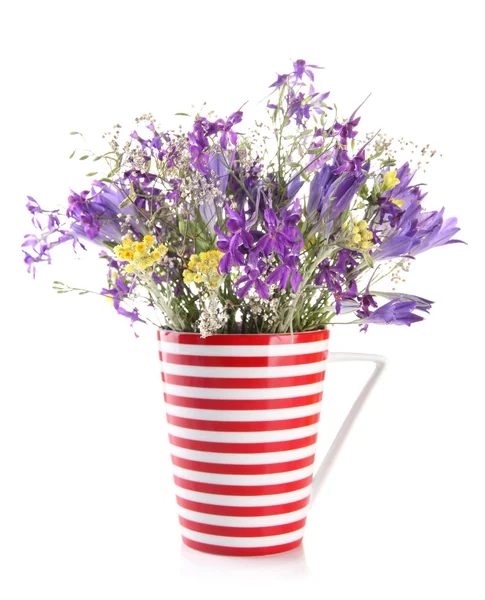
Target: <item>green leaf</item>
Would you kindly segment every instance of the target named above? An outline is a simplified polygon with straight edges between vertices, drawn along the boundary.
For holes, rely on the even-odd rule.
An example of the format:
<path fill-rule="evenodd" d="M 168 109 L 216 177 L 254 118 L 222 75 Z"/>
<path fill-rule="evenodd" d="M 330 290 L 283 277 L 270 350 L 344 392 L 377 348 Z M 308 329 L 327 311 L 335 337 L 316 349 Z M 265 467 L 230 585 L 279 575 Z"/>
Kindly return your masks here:
<path fill-rule="evenodd" d="M 90 157 L 88 156 L 90 155 L 83 155 L 83 156 L 78 159 L 81 160 L 85 160 Z"/>
<path fill-rule="evenodd" d="M 97 174 L 97 172 L 90 172 L 86 174 L 86 177 L 91 177 Z"/>
<path fill-rule="evenodd" d="M 374 268 L 374 262 L 372 258 L 369 253 L 370 252 L 365 252 L 363 253 L 364 259 L 369 268 Z"/>
<path fill-rule="evenodd" d="M 99 155 L 101 156 L 96 156 L 93 160 L 93 162 L 99 161 L 102 157 L 103 159 L 103 155 Z"/>
<path fill-rule="evenodd" d="M 182 112 L 178 112 L 174 114 L 176 115 L 174 116 L 185 116 L 190 117 L 190 114 Z"/>
<path fill-rule="evenodd" d="M 196 253 L 204 252 L 209 250 L 211 246 L 210 242 L 201 237 L 200 237 L 196 239 L 195 248 Z"/>
<path fill-rule="evenodd" d="M 126 197 L 119 205 L 120 208 L 123 208 L 129 206 L 133 202 L 131 198 L 130 197 Z"/>
<path fill-rule="evenodd" d="M 73 131 L 68 135 L 81 135 L 82 137 L 82 133 L 81 132 Z"/>
<path fill-rule="evenodd" d="M 74 157 L 76 150 L 75 150 L 70 154 L 69 159 L 72 159 Z"/>
<path fill-rule="evenodd" d="M 98 180 L 101 182 L 114 183 L 112 179 L 105 177 Z"/>

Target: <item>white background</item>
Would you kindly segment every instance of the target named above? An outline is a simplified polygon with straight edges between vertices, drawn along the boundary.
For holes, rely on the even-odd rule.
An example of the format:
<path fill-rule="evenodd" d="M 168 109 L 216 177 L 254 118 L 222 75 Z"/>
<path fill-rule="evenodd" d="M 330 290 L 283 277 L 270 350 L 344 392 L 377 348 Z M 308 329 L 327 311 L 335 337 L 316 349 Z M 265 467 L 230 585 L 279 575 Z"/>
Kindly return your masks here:
<path fill-rule="evenodd" d="M 1 95 L 2 211 L 2 383 L 0 411 L 0 597 L 4 600 L 107 600 L 179 598 L 278 597 L 310 596 L 333 599 L 484 599 L 484 496 L 483 265 L 483 36 L 477 2 L 304 2 L 100 2 L 18 2 L 3 9 L 1 44 L 3 90 Z M 325 66 L 317 81 L 347 115 L 372 91 L 362 112 L 362 130 L 378 130 L 435 147 L 444 155 L 423 175 L 430 187 L 426 206 L 458 216 L 466 245 L 446 246 L 419 257 L 402 289 L 437 301 L 427 321 L 408 328 L 371 328 L 366 336 L 347 326 L 331 330 L 331 349 L 385 354 L 390 360 L 388 371 L 358 419 L 309 517 L 304 548 L 282 556 L 263 559 L 229 559 L 200 554 L 181 547 L 174 503 L 154 332 L 141 330 L 139 340 L 103 299 L 57 295 L 49 288 L 54 279 L 99 289 L 105 280 L 94 262 L 63 261 L 41 270 L 35 282 L 25 273 L 18 248 L 23 234 L 30 230 L 25 197 L 31 193 L 44 207 L 64 202 L 70 188 L 86 188 L 89 165 L 67 160 L 77 141 L 66 134 L 73 129 L 85 132 L 93 148 L 104 131 L 149 110 L 169 126 L 176 111 L 189 111 L 206 100 L 222 117 L 264 96 L 276 72 L 286 72 L 297 57 Z M 365 373 L 340 366 L 329 369 L 320 443 L 327 447 Z"/>

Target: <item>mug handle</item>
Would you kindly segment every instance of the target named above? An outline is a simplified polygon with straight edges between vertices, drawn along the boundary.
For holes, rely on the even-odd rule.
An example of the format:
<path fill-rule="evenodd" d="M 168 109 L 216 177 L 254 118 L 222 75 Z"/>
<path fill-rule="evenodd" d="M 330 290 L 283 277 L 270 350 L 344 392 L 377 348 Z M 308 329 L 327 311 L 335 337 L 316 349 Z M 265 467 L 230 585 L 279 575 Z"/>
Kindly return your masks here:
<path fill-rule="evenodd" d="M 313 478 L 311 501 L 312 506 L 321 490 L 324 481 L 338 453 L 350 430 L 363 405 L 380 377 L 387 363 L 387 358 L 381 356 L 362 353 L 352 353 L 339 352 L 335 353 L 329 353 L 329 362 L 373 362 L 375 366 L 372 372 L 344 420 L 324 458 Z"/>

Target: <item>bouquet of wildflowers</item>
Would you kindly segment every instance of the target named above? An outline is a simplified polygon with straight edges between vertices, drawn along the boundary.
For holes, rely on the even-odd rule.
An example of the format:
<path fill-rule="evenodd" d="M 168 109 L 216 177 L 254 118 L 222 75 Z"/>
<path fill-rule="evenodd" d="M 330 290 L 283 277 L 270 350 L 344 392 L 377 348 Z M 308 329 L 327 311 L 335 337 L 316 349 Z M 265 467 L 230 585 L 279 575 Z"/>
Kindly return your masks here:
<path fill-rule="evenodd" d="M 27 205 L 38 233 L 24 236 L 25 263 L 34 274 L 37 262 L 51 262 L 51 249 L 70 241 L 75 252 L 83 252 L 89 242 L 98 246 L 100 259 L 106 263 L 107 281 L 99 293 L 110 298 L 117 312 L 134 322 L 143 320 L 174 331 L 199 332 L 204 336 L 219 333 L 281 333 L 324 329 L 334 318 L 359 323 L 364 330 L 371 323 L 410 324 L 423 319 L 432 302 L 407 293 L 379 291 L 378 281 L 389 275 L 396 280 L 418 254 L 437 246 L 456 242 L 454 235 L 459 231 L 454 218 L 445 219 L 442 211 L 428 211 L 423 204 L 425 194 L 408 162 L 399 163 L 390 141 L 380 134 L 368 134 L 358 142 L 359 108 L 347 119 L 340 118 L 335 107 L 327 103 L 329 93 L 318 93 L 313 85 L 316 66 L 297 59 L 290 73 L 279 75 L 270 88 L 266 122 L 256 122 L 251 129 L 243 125 L 243 112 L 238 110 L 225 119 L 197 113 L 188 130 L 163 130 L 151 115 L 143 115 L 126 141 L 121 141 L 120 126 L 114 127 L 106 154 L 81 156 L 107 166 L 105 172 L 91 183 L 90 190 L 70 193 L 65 209 L 45 210 L 31 196 Z M 60 293 L 79 289 L 55 282 Z"/>

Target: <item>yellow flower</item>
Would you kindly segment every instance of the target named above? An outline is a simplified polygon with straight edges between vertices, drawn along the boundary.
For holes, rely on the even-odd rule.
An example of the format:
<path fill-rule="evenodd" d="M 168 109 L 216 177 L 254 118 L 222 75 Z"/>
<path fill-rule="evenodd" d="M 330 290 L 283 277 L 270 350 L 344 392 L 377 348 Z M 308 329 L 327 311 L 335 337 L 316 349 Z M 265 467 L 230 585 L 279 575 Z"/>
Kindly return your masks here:
<path fill-rule="evenodd" d="M 189 269 L 185 269 L 183 272 L 183 276 L 184 282 L 186 285 L 190 285 L 194 280 L 195 274 L 191 271 Z"/>
<path fill-rule="evenodd" d="M 360 250 L 366 251 L 373 246 L 372 239 L 373 241 L 373 234 L 368 228 L 368 224 L 365 220 L 361 220 L 360 222 L 355 222 L 352 230 L 351 239 L 352 244 Z"/>
<path fill-rule="evenodd" d="M 138 271 L 142 271 L 153 267 L 155 263 L 161 260 L 168 253 L 168 247 L 161 243 L 157 247 L 153 247 L 155 242 L 155 236 L 146 235 L 143 242 L 134 242 L 129 239 L 123 240 L 122 245 L 115 246 L 114 251 L 119 259 L 130 263 L 123 267 L 125 271 L 131 273 Z"/>
<path fill-rule="evenodd" d="M 222 278 L 218 271 L 219 262 L 224 254 L 218 250 L 211 250 L 206 252 L 202 252 L 198 255 L 194 254 L 190 257 L 187 269 L 183 271 L 184 281 L 189 286 L 192 282 L 199 283 L 212 288 L 217 288 L 221 282 Z"/>
<path fill-rule="evenodd" d="M 391 196 L 390 201 L 400 208 L 404 205 L 405 201 L 404 200 L 396 199 L 392 197 Z"/>
<path fill-rule="evenodd" d="M 394 170 L 392 171 L 387 171 L 384 175 L 383 187 L 383 191 L 387 191 L 393 189 L 396 185 L 400 183 L 400 181 L 396 176 L 398 171 Z"/>

